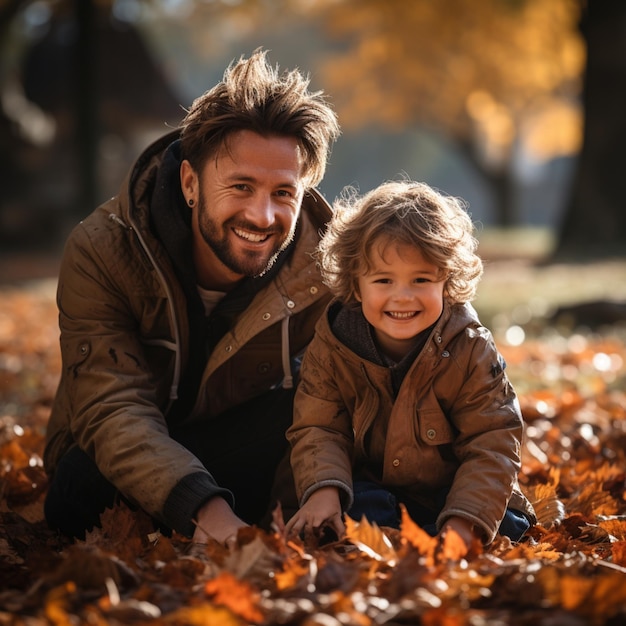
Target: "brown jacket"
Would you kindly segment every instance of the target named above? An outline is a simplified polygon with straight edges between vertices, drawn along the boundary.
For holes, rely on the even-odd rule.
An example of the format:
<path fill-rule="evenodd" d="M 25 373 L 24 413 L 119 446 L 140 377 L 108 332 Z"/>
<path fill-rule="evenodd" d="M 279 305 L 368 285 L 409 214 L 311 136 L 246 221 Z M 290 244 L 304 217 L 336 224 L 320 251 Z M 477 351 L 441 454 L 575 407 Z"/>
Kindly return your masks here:
<path fill-rule="evenodd" d="M 291 461 L 301 504 L 317 489 L 328 484 L 340 487 L 346 510 L 352 503 L 352 475 L 355 468 L 366 472 L 371 467 L 378 467 L 380 484 L 401 492 L 427 506 L 433 506 L 436 492 L 449 488 L 449 495 L 436 523 L 440 529 L 447 518 L 458 515 L 471 521 L 483 530 L 487 543 L 493 540 L 508 505 L 535 519 L 533 508 L 519 490 L 517 476 L 520 469 L 520 452 L 523 424 L 516 396 L 505 374 L 490 332 L 480 324 L 471 305 L 445 305 L 442 315 L 405 376 L 394 399 L 389 368 L 360 357 L 336 338 L 328 315 L 338 308 L 332 305 L 318 323 L 317 332 L 305 355 L 295 401 L 294 422 L 287 435 L 292 447 Z M 377 449 L 366 438 L 376 420 L 386 424 L 384 439 Z"/>
<path fill-rule="evenodd" d="M 195 338 L 190 335 L 187 300 L 170 256 L 151 228 L 150 213 L 156 177 L 175 134 L 170 134 L 149 147 L 137 162 L 120 194 L 101 206 L 75 228 L 67 242 L 60 273 L 58 291 L 63 369 L 48 428 L 44 460 L 47 471 L 53 473 L 61 456 L 75 443 L 94 458 L 100 470 L 127 498 L 170 527 L 190 535 L 191 516 L 202 502 L 221 491 L 201 463 L 167 434 L 172 419 L 208 419 L 279 384 L 290 385 L 290 358 L 301 354 L 313 335 L 314 325 L 330 299 L 310 254 L 318 243 L 319 232 L 330 217 L 330 207 L 315 190 L 305 196 L 294 248 L 270 281 L 259 290 L 231 328 L 221 337 L 208 357 L 194 408 L 182 417 L 171 410 L 185 376 L 191 375 L 190 358 Z"/>

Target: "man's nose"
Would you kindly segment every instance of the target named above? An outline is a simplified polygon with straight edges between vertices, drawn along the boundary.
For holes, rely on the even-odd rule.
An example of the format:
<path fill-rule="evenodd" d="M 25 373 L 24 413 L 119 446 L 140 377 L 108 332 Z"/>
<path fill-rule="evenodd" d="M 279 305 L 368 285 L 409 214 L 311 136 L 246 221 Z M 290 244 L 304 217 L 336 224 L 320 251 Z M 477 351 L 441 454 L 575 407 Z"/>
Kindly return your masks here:
<path fill-rule="evenodd" d="M 249 206 L 246 216 L 248 220 L 260 229 L 266 229 L 272 227 L 276 220 L 276 207 L 271 195 L 260 194 L 253 199 L 253 201 Z"/>

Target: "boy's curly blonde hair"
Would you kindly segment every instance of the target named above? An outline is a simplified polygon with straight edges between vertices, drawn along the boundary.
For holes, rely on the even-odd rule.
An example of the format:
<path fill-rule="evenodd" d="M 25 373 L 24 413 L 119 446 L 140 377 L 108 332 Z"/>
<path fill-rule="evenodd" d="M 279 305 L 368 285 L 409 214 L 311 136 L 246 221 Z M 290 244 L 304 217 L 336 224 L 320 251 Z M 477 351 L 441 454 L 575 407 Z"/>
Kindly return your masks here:
<path fill-rule="evenodd" d="M 334 213 L 316 252 L 323 279 L 335 296 L 347 303 L 356 301 L 358 277 L 370 269 L 371 252 L 375 243 L 417 247 L 428 261 L 439 268 L 445 281 L 444 296 L 450 303 L 470 302 L 474 297 L 483 271 L 483 264 L 476 252 L 478 241 L 473 235 L 474 227 L 462 201 L 439 192 L 424 183 L 404 180 L 387 182 L 361 197 L 354 188 L 348 187 L 334 204 Z"/>

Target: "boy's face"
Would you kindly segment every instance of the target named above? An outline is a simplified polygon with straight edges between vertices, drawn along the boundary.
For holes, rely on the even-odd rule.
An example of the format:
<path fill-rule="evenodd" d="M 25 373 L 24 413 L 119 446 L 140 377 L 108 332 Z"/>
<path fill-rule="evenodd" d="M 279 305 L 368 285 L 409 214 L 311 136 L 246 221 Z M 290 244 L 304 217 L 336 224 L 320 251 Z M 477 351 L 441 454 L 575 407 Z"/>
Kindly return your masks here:
<path fill-rule="evenodd" d="M 443 298 L 445 281 L 440 269 L 426 260 L 419 249 L 407 245 L 382 242 L 373 246 L 370 257 L 371 269 L 358 277 L 358 298 L 361 303 L 364 316 L 373 327 L 379 347 L 389 356 L 397 361 L 409 352 L 417 335 L 437 321 L 443 310 Z"/>

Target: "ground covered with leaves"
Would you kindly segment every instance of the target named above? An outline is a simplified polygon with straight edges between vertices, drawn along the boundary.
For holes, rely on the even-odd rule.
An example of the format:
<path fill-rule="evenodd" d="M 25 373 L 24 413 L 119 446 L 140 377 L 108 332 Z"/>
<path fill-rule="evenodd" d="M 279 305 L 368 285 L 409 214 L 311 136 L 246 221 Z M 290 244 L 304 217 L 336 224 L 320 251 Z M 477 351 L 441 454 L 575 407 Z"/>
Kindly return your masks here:
<path fill-rule="evenodd" d="M 147 518 L 121 507 L 106 512 L 101 526 L 73 545 L 47 530 L 41 510 L 47 484 L 41 460 L 45 424 L 60 370 L 55 304 L 50 289 L 5 289 L 0 292 L 0 616 L 0 624 L 57 625 L 93 624 L 240 625 L 334 625 L 421 624 L 428 626 L 574 625 L 626 624 L 626 341 L 623 327 L 606 327 L 600 332 L 537 326 L 522 342 L 518 326 L 499 343 L 519 396 L 527 426 L 520 483 L 535 504 L 540 522 L 518 546 L 500 538 L 487 548 L 477 546 L 462 558 L 453 534 L 438 544 L 405 516 L 400 531 L 349 520 L 347 538 L 337 543 L 314 545 L 284 538 L 280 510 L 275 511 L 275 533 L 268 534 L 253 528 L 242 530 L 235 545 L 228 548 L 216 544 L 198 548 L 179 536 L 167 537 L 155 533 Z"/>

